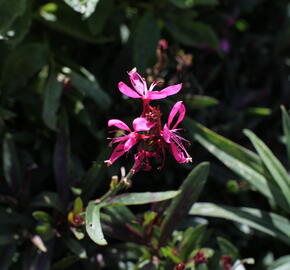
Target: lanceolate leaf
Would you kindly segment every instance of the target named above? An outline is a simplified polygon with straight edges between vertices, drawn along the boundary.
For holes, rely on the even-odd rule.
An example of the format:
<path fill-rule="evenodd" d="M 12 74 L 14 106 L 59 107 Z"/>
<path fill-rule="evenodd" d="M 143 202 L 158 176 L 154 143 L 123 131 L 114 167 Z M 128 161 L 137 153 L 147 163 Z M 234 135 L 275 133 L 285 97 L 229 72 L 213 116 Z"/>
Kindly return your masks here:
<path fill-rule="evenodd" d="M 272 263 L 267 269 L 268 270 L 286 270 L 290 269 L 290 255 L 286 255 L 286 256 L 281 257 Z"/>
<path fill-rule="evenodd" d="M 189 213 L 192 215 L 204 216 L 222 218 L 241 223 L 245 224 L 256 230 L 260 231 L 277 238 L 290 245 L 290 224 L 289 220 L 279 215 L 272 213 L 263 211 L 258 209 L 241 207 L 243 208 L 234 207 L 222 206 L 210 203 L 197 203 L 191 208 Z"/>
<path fill-rule="evenodd" d="M 57 126 L 57 119 L 58 121 L 57 113 L 59 109 L 61 96 L 62 92 L 62 84 L 57 80 L 56 73 L 52 72 L 50 75 L 46 84 L 44 96 L 43 115 L 42 113 L 44 123 L 50 128 L 54 130 L 56 130 Z"/>
<path fill-rule="evenodd" d="M 0 0 L 0 33 L 1 35 L 6 34 L 7 31 L 10 30 L 10 27 L 16 18 L 24 13 L 25 9 L 26 1 L 24 0 L 12 0 L 8 1 L 4 0 Z"/>
<path fill-rule="evenodd" d="M 195 139 L 229 168 L 244 179 L 248 181 L 254 188 L 269 199 L 276 203 L 281 207 L 288 212 L 290 212 L 290 207 L 283 194 L 279 188 L 275 184 L 271 182 L 271 177 L 262 165 L 262 160 L 254 153 L 223 137 L 210 130 L 198 123 L 188 118 L 186 118 L 184 122 L 187 128 L 191 133 L 192 137 Z"/>
<path fill-rule="evenodd" d="M 269 171 L 273 178 L 273 179 L 277 184 L 280 188 L 282 193 L 284 194 L 285 198 L 288 202 L 289 208 L 290 206 L 290 178 L 287 172 L 283 166 L 277 158 L 276 158 L 268 147 L 252 132 L 249 130 L 245 130 L 244 132 L 249 138 L 257 151 L 263 162 Z"/>
<path fill-rule="evenodd" d="M 3 144 L 3 169 L 5 178 L 8 184 L 12 190 L 17 191 L 15 190 L 21 188 L 22 177 L 21 170 L 19 162 L 18 155 L 16 151 L 14 142 L 11 134 L 7 133 L 4 137 Z"/>
<path fill-rule="evenodd" d="M 282 119 L 283 131 L 285 138 L 285 143 L 287 148 L 288 158 L 288 162 L 290 165 L 290 119 L 289 115 L 284 106 L 281 107 L 282 111 Z"/>
<path fill-rule="evenodd" d="M 193 203 L 197 200 L 203 188 L 208 176 L 209 170 L 209 163 L 205 162 L 195 167 L 190 173 L 184 181 L 179 190 L 181 191 L 180 195 L 174 199 L 172 201 L 168 209 L 165 217 L 161 227 L 161 234 L 159 242 L 159 246 L 163 245 L 171 235 L 173 231 L 183 220 L 188 214 L 188 212 Z"/>
<path fill-rule="evenodd" d="M 108 109 L 111 104 L 111 100 L 107 93 L 103 90 L 95 79 L 91 80 L 90 80 L 75 72 L 72 72 L 70 75 L 72 85 L 81 91 L 82 91 L 87 95 L 92 98 L 94 102 L 102 108 L 104 109 Z"/>
<path fill-rule="evenodd" d="M 95 242 L 100 245 L 107 245 L 107 242 L 104 237 L 101 225 L 100 218 L 100 209 L 103 207 L 113 206 L 128 205 L 135 205 L 152 203 L 167 200 L 172 198 L 179 194 L 179 191 L 169 191 L 165 192 L 159 192 L 131 193 L 123 194 L 116 196 L 101 203 L 97 204 L 93 201 L 90 202 L 87 208 L 86 213 L 86 229 L 91 239 Z"/>
<path fill-rule="evenodd" d="M 147 67 L 149 63 L 148 61 L 155 57 L 158 40 L 160 39 L 160 31 L 153 13 L 148 11 L 141 19 L 137 27 L 136 32 L 134 39 L 133 56 L 133 61 L 138 70 L 143 73 Z"/>
<path fill-rule="evenodd" d="M 93 241 L 99 245 L 107 245 L 107 242 L 104 237 L 101 225 L 100 218 L 100 209 L 102 206 L 101 204 L 97 204 L 96 205 L 94 201 L 90 202 L 86 210 L 86 230 L 89 236 Z"/>
<path fill-rule="evenodd" d="M 174 198 L 176 196 L 179 194 L 179 191 L 166 191 L 164 192 L 154 192 L 134 193 L 127 193 L 116 196 L 113 198 L 104 202 L 104 204 L 113 206 L 116 205 L 136 205 L 152 203 L 158 202 Z"/>

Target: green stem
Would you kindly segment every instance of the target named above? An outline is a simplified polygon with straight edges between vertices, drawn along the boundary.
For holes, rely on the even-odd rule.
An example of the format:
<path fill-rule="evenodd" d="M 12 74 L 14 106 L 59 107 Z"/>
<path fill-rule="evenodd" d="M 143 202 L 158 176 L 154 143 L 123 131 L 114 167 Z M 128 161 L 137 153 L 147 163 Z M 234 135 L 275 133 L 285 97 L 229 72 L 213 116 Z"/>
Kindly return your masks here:
<path fill-rule="evenodd" d="M 117 185 L 114 189 L 111 189 L 106 193 L 98 200 L 103 201 L 117 194 L 120 190 L 130 187 L 131 183 L 131 180 L 134 174 L 134 171 L 131 169 L 128 174 L 124 177 L 123 176 Z"/>

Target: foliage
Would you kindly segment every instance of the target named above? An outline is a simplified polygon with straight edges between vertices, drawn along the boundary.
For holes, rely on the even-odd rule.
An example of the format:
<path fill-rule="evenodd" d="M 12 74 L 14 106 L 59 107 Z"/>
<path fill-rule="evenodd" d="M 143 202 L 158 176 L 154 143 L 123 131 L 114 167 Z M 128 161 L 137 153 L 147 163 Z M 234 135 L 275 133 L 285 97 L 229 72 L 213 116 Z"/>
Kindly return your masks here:
<path fill-rule="evenodd" d="M 0 134 L 1 138 L 0 225 L 0 269 L 42 270 L 51 269 L 169 269 L 223 270 L 235 264 L 235 270 L 250 269 L 279 270 L 289 267 L 289 244 L 290 180 L 288 171 L 290 162 L 289 73 L 289 3 L 285 0 L 278 1 L 260 0 L 251 1 L 201 0 L 122 1 L 118 0 L 0 0 Z M 178 96 L 158 103 L 166 115 L 177 100 L 184 100 L 188 117 L 183 125 L 190 141 L 193 164 L 177 164 L 168 156 L 163 169 L 130 175 L 131 160 L 122 158 L 108 169 L 103 162 L 110 154 L 107 144 L 107 119 L 118 118 L 131 121 L 139 113 L 139 106 L 120 94 L 116 86 L 134 66 L 150 82 L 161 80 L 167 86 L 183 82 L 183 87 Z M 125 177 L 123 165 L 129 172 L 129 180 Z M 281 122 L 280 105 L 284 104 Z"/>

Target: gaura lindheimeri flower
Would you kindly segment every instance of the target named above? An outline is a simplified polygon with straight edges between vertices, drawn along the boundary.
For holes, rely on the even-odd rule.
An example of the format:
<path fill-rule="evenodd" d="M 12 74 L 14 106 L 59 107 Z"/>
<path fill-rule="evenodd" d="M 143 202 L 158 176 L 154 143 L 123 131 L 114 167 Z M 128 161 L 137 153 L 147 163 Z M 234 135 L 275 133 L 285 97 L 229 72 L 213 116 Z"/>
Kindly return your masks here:
<path fill-rule="evenodd" d="M 179 135 L 178 134 L 179 129 L 177 127 L 180 122 L 184 119 L 186 109 L 181 100 L 173 106 L 168 118 L 167 124 L 164 125 L 163 132 L 163 137 L 166 143 L 170 144 L 171 150 L 172 153 L 177 162 L 182 163 L 186 162 L 190 162 L 193 160 L 192 159 L 186 150 L 183 144 L 183 141 L 188 142 L 188 141 Z M 174 117 L 178 114 L 179 114 L 175 124 L 172 124 Z"/>
<path fill-rule="evenodd" d="M 162 127 L 161 117 L 162 115 L 159 106 L 152 106 L 149 100 L 160 99 L 175 94 L 181 89 L 182 84 L 170 86 L 160 91 L 152 91 L 157 82 L 152 84 L 148 90 L 146 82 L 137 72 L 135 68 L 128 73 L 134 90 L 122 82 L 119 83 L 119 90 L 124 94 L 133 98 L 141 98 L 143 102 L 143 110 L 140 117 L 133 120 L 133 132 L 123 121 L 116 119 L 109 120 L 108 127 L 114 126 L 118 128 L 115 132 L 119 133 L 120 136 L 112 139 L 111 144 L 117 144 L 109 160 L 106 160 L 107 166 L 111 165 L 120 157 L 131 149 L 136 145 L 137 150 L 134 155 L 134 159 L 135 163 L 132 171 L 147 170 L 151 170 L 150 160 L 155 159 L 161 164 L 158 168 L 163 168 L 166 154 L 166 148 L 169 148 L 178 163 L 191 162 L 192 160 L 182 143 L 187 141 L 177 133 L 182 129 L 176 128 L 184 118 L 185 114 L 185 107 L 180 100 L 173 107 L 169 115 L 167 123 Z M 176 121 L 173 120 L 177 117 Z"/>
<path fill-rule="evenodd" d="M 133 127 L 134 131 L 131 130 L 123 121 L 116 119 L 112 119 L 108 121 L 108 125 L 109 127 L 114 126 L 120 129 L 121 130 L 119 130 L 114 131 L 119 133 L 123 136 L 113 138 L 111 144 L 118 143 L 117 147 L 113 150 L 111 157 L 107 160 L 105 162 L 108 166 L 112 165 L 115 161 L 125 153 L 129 151 L 140 139 L 144 139 L 146 136 L 142 134 L 138 133 L 139 132 L 143 131 L 147 131 L 151 128 L 151 124 L 144 118 L 141 117 L 137 118 L 133 121 Z M 124 131 L 125 131 L 129 132 L 129 134 L 125 134 Z"/>
<path fill-rule="evenodd" d="M 153 91 L 154 87 L 161 83 L 157 82 L 153 82 L 148 89 L 147 86 L 145 79 L 140 76 L 137 71 L 135 67 L 128 73 L 130 78 L 131 83 L 134 89 L 134 90 L 122 82 L 119 82 L 118 87 L 120 91 L 121 92 L 125 95 L 126 95 L 132 98 L 141 98 L 144 100 L 153 100 L 162 99 L 168 96 L 173 95 L 179 92 L 182 87 L 182 83 L 175 85 L 174 85 L 167 87 L 160 91 Z"/>

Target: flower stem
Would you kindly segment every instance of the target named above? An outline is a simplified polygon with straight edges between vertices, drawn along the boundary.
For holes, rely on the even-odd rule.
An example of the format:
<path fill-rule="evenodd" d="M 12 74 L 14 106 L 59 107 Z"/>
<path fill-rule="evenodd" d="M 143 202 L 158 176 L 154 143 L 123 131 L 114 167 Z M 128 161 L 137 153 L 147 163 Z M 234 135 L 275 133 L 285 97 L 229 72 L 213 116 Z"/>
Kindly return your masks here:
<path fill-rule="evenodd" d="M 127 175 L 121 178 L 121 179 L 115 187 L 111 189 L 106 193 L 99 199 L 96 201 L 100 202 L 105 200 L 117 194 L 120 190 L 129 188 L 131 185 L 131 180 L 134 174 L 134 170 L 132 168 Z"/>

